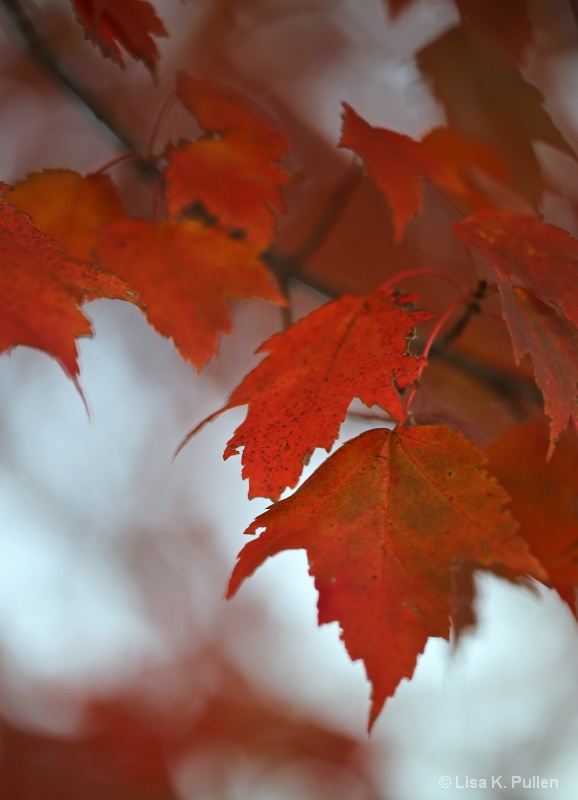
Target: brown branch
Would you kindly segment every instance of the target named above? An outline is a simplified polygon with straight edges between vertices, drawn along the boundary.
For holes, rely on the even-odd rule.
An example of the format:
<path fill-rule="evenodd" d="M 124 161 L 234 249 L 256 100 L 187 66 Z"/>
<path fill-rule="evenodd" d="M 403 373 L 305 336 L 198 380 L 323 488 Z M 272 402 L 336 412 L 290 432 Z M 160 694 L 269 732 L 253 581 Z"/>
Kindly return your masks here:
<path fill-rule="evenodd" d="M 525 400 L 542 407 L 543 402 L 542 395 L 540 391 L 533 381 L 517 378 L 508 373 L 487 364 L 475 358 L 447 348 L 443 342 L 435 342 L 429 353 L 430 358 L 442 361 L 490 388 L 499 395 L 508 396 Z"/>
<path fill-rule="evenodd" d="M 84 84 L 75 75 L 74 77 L 59 63 L 38 33 L 33 23 L 18 0 L 0 0 L 1 5 L 10 19 L 14 27 L 18 31 L 31 55 L 48 75 L 52 77 L 55 83 L 67 89 L 80 103 L 84 108 L 90 111 L 93 115 L 122 148 L 134 153 L 137 165 L 148 172 L 155 167 L 141 154 L 138 144 L 132 138 L 118 123 Z"/>
<path fill-rule="evenodd" d="M 354 162 L 334 189 L 324 210 L 306 239 L 301 246 L 291 254 L 292 260 L 302 264 L 310 258 L 324 242 L 330 232 L 349 201 L 361 175 L 361 166 Z"/>

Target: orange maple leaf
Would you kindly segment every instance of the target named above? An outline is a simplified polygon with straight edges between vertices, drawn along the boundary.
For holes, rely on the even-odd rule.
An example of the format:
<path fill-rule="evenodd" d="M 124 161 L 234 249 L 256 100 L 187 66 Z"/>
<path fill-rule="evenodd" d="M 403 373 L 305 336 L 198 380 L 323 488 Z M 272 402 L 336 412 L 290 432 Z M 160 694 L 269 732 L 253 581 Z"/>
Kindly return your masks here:
<path fill-rule="evenodd" d="M 407 415 L 401 396 L 402 390 L 416 382 L 425 359 L 408 355 L 408 341 L 414 334 L 414 326 L 431 318 L 428 312 L 413 309 L 414 296 L 397 297 L 389 289 L 379 289 L 365 297 L 344 296 L 328 303 L 262 344 L 257 351 L 270 353 L 237 387 L 224 407 L 209 417 L 188 434 L 181 447 L 207 422 L 229 409 L 248 404 L 247 416 L 228 443 L 224 458 L 236 454 L 243 447 L 243 476 L 250 480 L 249 497 L 262 496 L 277 499 L 286 488 L 295 486 L 302 471 L 303 465 L 318 446 L 329 450 L 338 436 L 339 428 L 354 397 L 370 407 L 376 404 L 398 421 L 406 421 Z"/>
<path fill-rule="evenodd" d="M 136 289 L 147 307 L 146 312 L 149 321 L 161 335 L 172 338 L 182 356 L 201 369 L 217 352 L 220 333 L 229 333 L 232 329 L 229 305 L 230 300 L 259 298 L 282 305 L 286 302 L 255 249 L 246 242 L 233 240 L 219 229 L 205 227 L 195 221 L 177 223 L 169 221 L 151 222 L 140 220 L 126 220 L 106 226 L 97 252 L 104 266 L 125 279 Z"/>
<path fill-rule="evenodd" d="M 98 44 L 104 54 L 123 67 L 124 61 L 119 44 L 135 59 L 142 61 L 154 76 L 159 56 L 159 51 L 152 37 L 168 36 L 164 25 L 153 6 L 145 0 L 71 0 L 87 36 Z"/>
<path fill-rule="evenodd" d="M 274 233 L 276 221 L 274 211 L 286 211 L 281 188 L 293 182 L 293 176 L 278 163 L 288 149 L 287 141 L 281 134 L 266 125 L 249 107 L 247 101 L 231 92 L 210 82 L 195 80 L 182 72 L 177 77 L 177 93 L 187 109 L 193 114 L 206 134 L 195 141 L 183 141 L 176 147 L 169 146 L 167 150 L 168 165 L 165 174 L 168 183 L 167 196 L 169 213 L 176 218 L 196 203 L 202 203 L 208 212 L 217 216 L 221 224 L 236 231 L 243 231 L 247 239 L 264 249 L 269 243 Z"/>
<path fill-rule="evenodd" d="M 93 259 L 100 229 L 107 223 L 124 218 L 125 214 L 121 198 L 109 176 L 102 174 L 82 175 L 69 169 L 48 169 L 31 175 L 24 180 L 16 183 L 8 198 L 10 203 L 31 216 L 38 227 L 58 240 L 72 257 L 89 261 Z"/>
<path fill-rule="evenodd" d="M 385 196 L 392 210 L 395 241 L 400 241 L 408 221 L 421 210 L 422 196 L 421 178 L 428 178 L 442 193 L 463 204 L 469 210 L 487 206 L 490 202 L 476 183 L 476 169 L 480 169 L 498 181 L 503 181 L 507 174 L 507 169 L 502 161 L 484 143 L 451 129 L 439 128 L 430 131 L 421 142 L 391 130 L 371 126 L 348 105 L 344 104 L 342 133 L 339 146 L 351 149 L 361 157 L 369 173 Z"/>
<path fill-rule="evenodd" d="M 495 270 L 502 299 L 503 314 L 509 329 L 517 362 L 527 353 L 531 354 L 537 383 L 544 397 L 545 411 L 551 419 L 551 439 L 548 458 L 552 456 L 556 441 L 571 419 L 577 425 L 578 415 L 578 252 L 578 242 L 561 229 L 546 224 L 533 217 L 495 211 L 482 211 L 454 224 L 453 231 L 467 245 L 476 249 Z"/>
<path fill-rule="evenodd" d="M 8 203 L 0 202 L 0 246 L 3 264 L 0 274 L 0 352 L 8 350 L 19 344 L 40 349 L 57 359 L 79 389 L 76 337 L 93 335 L 90 322 L 78 307 L 83 301 L 99 298 L 122 299 L 135 302 L 135 295 L 124 281 L 96 266 L 70 258 L 56 240 L 36 227 L 29 216 Z"/>
<path fill-rule="evenodd" d="M 509 428 L 486 449 L 490 469 L 512 497 L 511 512 L 520 525 L 520 533 L 528 542 L 532 551 L 546 567 L 551 577 L 553 586 L 575 615 L 577 614 L 575 588 L 578 584 L 578 519 L 576 514 L 578 461 L 578 442 L 575 432 L 569 429 L 562 435 L 552 458 L 547 464 L 545 458 L 549 443 L 548 423 L 545 418 Z"/>
<path fill-rule="evenodd" d="M 512 579 L 526 574 L 545 580 L 546 574 L 516 531 L 516 523 L 504 508 L 509 496 L 484 469 L 486 458 L 477 447 L 444 425 L 371 430 L 344 444 L 291 496 L 270 507 L 247 528 L 248 535 L 264 528 L 263 534 L 243 547 L 230 580 L 227 597 L 231 597 L 239 587 L 267 558 L 287 549 L 305 549 L 318 593 L 319 624 L 337 621 L 342 629 L 341 637 L 352 660 L 362 659 L 373 689 L 369 725 L 371 729 L 387 698 L 393 694 L 402 678 L 410 678 L 429 636 L 449 638 L 454 565 L 470 560 L 485 567 L 497 567 Z"/>

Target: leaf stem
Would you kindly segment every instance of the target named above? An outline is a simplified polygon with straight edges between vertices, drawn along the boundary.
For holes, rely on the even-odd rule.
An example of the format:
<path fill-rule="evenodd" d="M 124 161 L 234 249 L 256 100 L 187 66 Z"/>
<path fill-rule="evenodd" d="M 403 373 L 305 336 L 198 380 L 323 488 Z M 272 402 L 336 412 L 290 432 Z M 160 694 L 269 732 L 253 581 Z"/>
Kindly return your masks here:
<path fill-rule="evenodd" d="M 170 112 L 176 100 L 176 92 L 173 90 L 166 99 L 158 113 L 150 135 L 147 150 L 147 154 L 146 156 L 147 160 L 153 160 L 153 150 L 160 126 L 162 122 Z"/>
<path fill-rule="evenodd" d="M 463 332 L 473 315 L 480 313 L 481 309 L 480 303 L 486 296 L 488 285 L 485 280 L 480 280 L 478 286 L 477 290 L 470 295 L 470 300 L 463 313 L 448 333 L 440 341 L 440 345 L 447 346 L 452 342 Z"/>
<path fill-rule="evenodd" d="M 108 161 L 97 170 L 93 171 L 92 175 L 99 175 L 107 171 L 118 164 L 128 160 L 134 159 L 137 156 L 132 152 L 127 152 Z"/>
<path fill-rule="evenodd" d="M 350 199 L 361 175 L 361 166 L 354 162 L 334 189 L 324 210 L 302 245 L 289 255 L 288 262 L 301 264 L 309 258 L 323 243 Z"/>
<path fill-rule="evenodd" d="M 461 294 L 468 293 L 468 288 L 465 283 L 458 278 L 448 273 L 429 268 L 410 268 L 396 273 L 381 286 L 382 289 L 387 289 L 395 286 L 402 281 L 412 277 L 420 277 L 424 276 L 435 277 L 445 280 L 456 288 Z"/>
<path fill-rule="evenodd" d="M 422 358 L 426 359 L 419 369 L 417 381 L 410 392 L 406 402 L 406 413 L 409 413 L 411 406 L 416 394 L 423 371 L 427 365 L 427 358 L 432 347 L 442 327 L 457 309 L 469 301 L 472 293 L 468 292 L 455 299 L 440 316 L 433 327 L 425 343 L 422 354 Z"/>

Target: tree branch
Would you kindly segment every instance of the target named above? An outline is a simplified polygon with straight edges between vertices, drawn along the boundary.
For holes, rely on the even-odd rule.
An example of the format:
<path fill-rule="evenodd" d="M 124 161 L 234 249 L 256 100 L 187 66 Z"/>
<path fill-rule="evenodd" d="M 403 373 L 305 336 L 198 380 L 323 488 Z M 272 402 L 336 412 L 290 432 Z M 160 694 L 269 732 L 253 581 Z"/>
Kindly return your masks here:
<path fill-rule="evenodd" d="M 334 189 L 324 210 L 306 239 L 300 247 L 292 253 L 289 257 L 293 262 L 302 264 L 309 259 L 318 248 L 322 245 L 349 201 L 361 175 L 360 165 L 354 162 Z"/>
<path fill-rule="evenodd" d="M 110 114 L 107 110 L 81 81 L 74 77 L 58 62 L 37 31 L 33 23 L 18 0 L 0 0 L 1 4 L 14 27 L 18 31 L 31 55 L 47 74 L 53 78 L 54 82 L 68 90 L 106 129 L 109 135 L 115 139 L 118 145 L 134 154 L 136 162 L 139 167 L 150 171 L 152 165 L 141 153 L 138 145 Z"/>

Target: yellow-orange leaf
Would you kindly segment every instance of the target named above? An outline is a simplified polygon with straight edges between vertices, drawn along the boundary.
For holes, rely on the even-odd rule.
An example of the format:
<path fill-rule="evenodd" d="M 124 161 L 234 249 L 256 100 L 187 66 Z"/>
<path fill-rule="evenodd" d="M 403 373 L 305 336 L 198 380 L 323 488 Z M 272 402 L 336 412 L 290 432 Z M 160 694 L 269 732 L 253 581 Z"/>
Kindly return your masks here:
<path fill-rule="evenodd" d="M 16 183 L 8 198 L 9 202 L 32 217 L 36 226 L 58 240 L 72 257 L 88 261 L 92 260 L 98 240 L 98 232 L 105 224 L 126 217 L 122 201 L 115 186 L 107 175 L 99 174 L 83 176 L 74 171 L 65 169 L 48 169 L 28 176 L 25 180 Z"/>
<path fill-rule="evenodd" d="M 268 558 L 284 550 L 305 548 L 318 594 L 319 624 L 338 621 L 350 658 L 363 660 L 373 692 L 369 723 L 371 728 L 384 703 L 403 678 L 410 678 L 429 636 L 449 638 L 452 610 L 453 572 L 456 565 L 465 561 L 499 569 L 511 578 L 527 574 L 543 580 L 548 576 L 530 552 L 525 541 L 517 534 L 516 524 L 504 507 L 509 498 L 505 491 L 484 469 L 486 458 L 478 448 L 444 425 L 370 430 L 341 446 L 292 496 L 272 506 L 251 524 L 245 533 L 265 532 L 244 547 L 229 582 L 228 597 Z"/>

